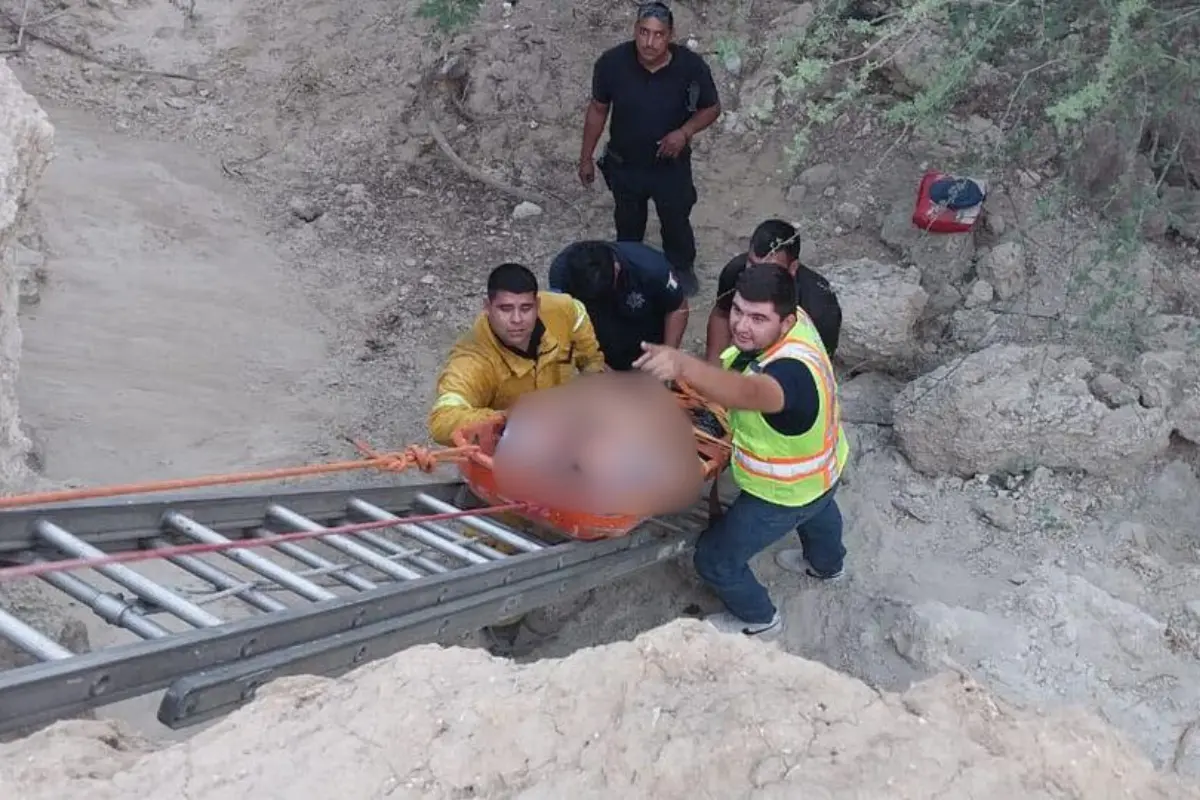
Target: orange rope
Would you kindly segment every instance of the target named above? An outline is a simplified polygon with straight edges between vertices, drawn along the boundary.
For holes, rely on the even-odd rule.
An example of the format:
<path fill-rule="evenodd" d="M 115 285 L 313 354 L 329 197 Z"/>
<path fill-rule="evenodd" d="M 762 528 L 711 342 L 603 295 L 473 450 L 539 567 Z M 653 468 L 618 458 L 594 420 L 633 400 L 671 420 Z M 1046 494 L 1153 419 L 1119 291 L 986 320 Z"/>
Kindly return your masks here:
<path fill-rule="evenodd" d="M 479 448 L 473 446 L 433 449 L 413 444 L 398 452 L 377 453 L 364 443 L 354 440 L 355 448 L 366 457 L 361 460 L 336 462 L 249 472 L 220 474 L 197 477 L 33 493 L 0 498 L 0 509 L 82 500 L 262 481 L 278 480 L 368 469 L 398 472 L 414 467 L 424 472 L 432 472 L 440 462 L 461 461 Z"/>
<path fill-rule="evenodd" d="M 714 414 L 726 431 L 730 430 L 727 410 L 723 407 L 706 399 L 683 380 L 675 381 L 677 394 L 685 408 L 704 408 Z M 694 428 L 694 432 L 698 439 L 722 450 L 730 451 L 732 447 L 729 442 L 713 436 L 698 428 Z"/>

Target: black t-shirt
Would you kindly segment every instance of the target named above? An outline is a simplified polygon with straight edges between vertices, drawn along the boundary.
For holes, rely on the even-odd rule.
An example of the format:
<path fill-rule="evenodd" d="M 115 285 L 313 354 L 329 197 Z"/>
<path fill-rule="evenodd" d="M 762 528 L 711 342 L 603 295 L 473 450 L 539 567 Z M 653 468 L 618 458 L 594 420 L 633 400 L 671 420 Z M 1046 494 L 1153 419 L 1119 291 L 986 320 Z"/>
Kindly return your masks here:
<path fill-rule="evenodd" d="M 631 370 L 633 361 L 642 355 L 641 341 L 662 344 L 666 315 L 679 309 L 685 299 L 683 291 L 672 271 L 670 263 L 661 251 L 638 242 L 619 241 L 606 243 L 620 268 L 612 295 L 604 304 L 588 303 L 586 307 L 606 362 L 613 370 Z M 576 242 L 556 256 L 550 267 L 548 281 L 551 291 L 569 292 L 567 268 L 567 259 Z"/>
<path fill-rule="evenodd" d="M 686 47 L 671 44 L 672 61 L 656 72 L 648 72 L 638 60 L 635 42 L 629 41 L 607 50 L 597 59 L 593 67 L 592 96 L 595 101 L 611 107 L 609 150 L 627 163 L 641 166 L 654 164 L 659 141 L 669 133 L 679 128 L 698 111 L 715 106 L 719 101 L 717 89 L 710 70 L 703 58 Z"/>
<path fill-rule="evenodd" d="M 799 305 L 811 318 L 831 359 L 834 355 L 838 344 L 842 319 L 840 305 L 830 284 L 824 277 L 801 264 L 798 268 L 795 279 Z M 747 265 L 747 254 L 743 253 L 730 260 L 719 275 L 715 307 L 728 314 L 732 306 L 732 300 L 737 281 Z"/>
<path fill-rule="evenodd" d="M 783 390 L 784 404 L 781 410 L 773 414 L 764 414 L 764 419 L 771 428 L 783 435 L 796 436 L 807 432 L 818 422 L 820 411 L 820 397 L 815 379 L 809 366 L 798 359 L 782 358 L 761 367 L 761 372 L 777 381 Z M 753 354 L 744 354 L 731 365 L 731 369 L 744 370 L 746 365 L 752 358 Z"/>

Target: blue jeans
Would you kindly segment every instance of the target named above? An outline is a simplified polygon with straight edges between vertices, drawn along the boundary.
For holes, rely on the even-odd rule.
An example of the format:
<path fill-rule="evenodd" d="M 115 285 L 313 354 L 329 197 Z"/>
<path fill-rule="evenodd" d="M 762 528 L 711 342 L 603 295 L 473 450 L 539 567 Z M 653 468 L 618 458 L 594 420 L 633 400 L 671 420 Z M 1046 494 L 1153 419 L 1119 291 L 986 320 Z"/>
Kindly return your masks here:
<path fill-rule="evenodd" d="M 834 497 L 837 485 L 808 505 L 797 507 L 780 506 L 741 492 L 725 514 L 701 534 L 695 546 L 694 565 L 701 578 L 710 585 L 732 614 L 750 624 L 769 622 L 777 611 L 766 589 L 757 579 L 749 566 L 750 559 L 794 529 L 798 533 L 805 557 L 814 570 L 828 575 L 842 569 L 846 552 L 842 542 L 843 520 Z"/>

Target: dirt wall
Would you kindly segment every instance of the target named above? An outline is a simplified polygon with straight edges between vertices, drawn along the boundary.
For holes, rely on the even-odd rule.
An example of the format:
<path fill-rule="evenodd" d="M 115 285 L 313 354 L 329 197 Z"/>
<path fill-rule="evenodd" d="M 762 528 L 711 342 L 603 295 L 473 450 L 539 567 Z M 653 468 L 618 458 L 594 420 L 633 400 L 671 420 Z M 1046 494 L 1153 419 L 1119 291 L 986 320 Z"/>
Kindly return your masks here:
<path fill-rule="evenodd" d="M 24 91 L 11 70 L 0 61 L 0 492 L 10 493 L 27 484 L 32 475 L 26 461 L 32 444 L 21 428 L 16 389 L 22 341 L 18 319 L 21 278 L 17 238 L 37 189 L 38 183 L 52 155 L 54 130 L 43 110 L 34 98 Z M 0 606 L 77 653 L 88 650 L 87 634 L 81 623 L 70 619 L 62 605 L 52 601 L 37 582 L 25 581 L 0 585 Z M 31 657 L 0 638 L 0 669 L 33 663 Z"/>
<path fill-rule="evenodd" d="M 28 475 L 26 458 L 32 444 L 21 429 L 17 405 L 16 387 L 21 347 L 21 333 L 18 321 L 20 280 L 17 268 L 16 237 L 27 208 L 35 193 L 38 181 L 51 157 L 53 142 L 53 129 L 46 115 L 35 99 L 25 92 L 10 69 L 0 62 L 0 207 L 0 487 L 8 488 L 23 482 Z"/>

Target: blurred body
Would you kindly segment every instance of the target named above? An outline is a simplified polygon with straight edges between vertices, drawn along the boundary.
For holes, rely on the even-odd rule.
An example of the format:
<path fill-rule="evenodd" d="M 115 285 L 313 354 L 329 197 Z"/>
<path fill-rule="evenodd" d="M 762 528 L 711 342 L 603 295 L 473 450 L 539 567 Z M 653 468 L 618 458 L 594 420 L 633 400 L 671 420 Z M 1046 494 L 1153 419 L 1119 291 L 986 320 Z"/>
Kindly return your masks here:
<path fill-rule="evenodd" d="M 609 373 L 579 377 L 571 383 L 525 395 L 510 410 L 505 431 L 495 451 L 493 468 L 499 487 L 506 497 L 545 506 L 596 514 L 649 516 L 682 510 L 699 499 L 704 480 L 690 418 L 662 383 L 639 373 Z"/>

